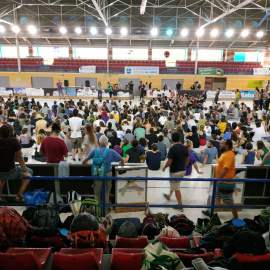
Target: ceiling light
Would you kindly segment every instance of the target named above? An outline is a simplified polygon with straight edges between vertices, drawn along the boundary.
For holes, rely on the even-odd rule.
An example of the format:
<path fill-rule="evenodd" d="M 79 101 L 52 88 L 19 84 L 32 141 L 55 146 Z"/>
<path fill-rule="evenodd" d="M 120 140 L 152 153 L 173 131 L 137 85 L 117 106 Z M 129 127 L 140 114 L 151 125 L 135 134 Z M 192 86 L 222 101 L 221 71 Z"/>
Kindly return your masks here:
<path fill-rule="evenodd" d="M 188 34 L 188 30 L 187 29 L 183 29 L 181 32 L 181 36 L 184 37 L 186 37 Z"/>
<path fill-rule="evenodd" d="M 105 32 L 107 36 L 108 35 L 111 35 L 112 33 L 112 32 L 111 28 L 106 28 Z"/>
<path fill-rule="evenodd" d="M 158 32 L 157 28 L 153 28 L 151 31 L 151 35 L 153 36 L 157 36 Z"/>
<path fill-rule="evenodd" d="M 249 31 L 246 29 L 241 32 L 241 36 L 245 38 L 246 37 L 249 35 Z"/>
<path fill-rule="evenodd" d="M 0 33 L 4 33 L 5 31 L 5 27 L 1 25 L 0 26 Z"/>
<path fill-rule="evenodd" d="M 262 38 L 264 36 L 264 32 L 262 31 L 258 31 L 256 34 L 256 35 L 258 38 Z"/>
<path fill-rule="evenodd" d="M 60 33 L 65 34 L 67 31 L 68 30 L 64 27 L 60 27 L 60 30 L 59 28 Z"/>
<path fill-rule="evenodd" d="M 127 28 L 122 28 L 121 31 L 121 35 L 127 35 L 128 31 Z"/>
<path fill-rule="evenodd" d="M 31 34 L 36 34 L 37 30 L 37 28 L 35 26 L 31 25 L 29 26 L 28 27 L 28 32 Z"/>
<path fill-rule="evenodd" d="M 219 30 L 217 29 L 213 29 L 211 32 L 211 36 L 213 37 L 217 37 L 219 33 Z"/>
<path fill-rule="evenodd" d="M 234 31 L 231 29 L 230 29 L 226 31 L 226 36 L 228 37 L 232 37 L 234 35 Z"/>
<path fill-rule="evenodd" d="M 202 37 L 204 33 L 204 30 L 201 28 L 199 28 L 196 32 L 197 37 Z"/>
<path fill-rule="evenodd" d="M 94 27 L 93 26 L 90 30 L 90 33 L 94 35 L 97 34 L 97 29 Z"/>
<path fill-rule="evenodd" d="M 20 32 L 20 29 L 17 25 L 13 25 L 12 27 L 12 31 L 17 34 L 18 33 Z"/>
<path fill-rule="evenodd" d="M 172 36 L 173 34 L 173 30 L 169 29 L 166 31 L 166 35 L 168 36 Z"/>
<path fill-rule="evenodd" d="M 80 27 L 76 27 L 75 30 L 76 35 L 77 34 L 81 34 L 82 32 L 81 28 Z"/>

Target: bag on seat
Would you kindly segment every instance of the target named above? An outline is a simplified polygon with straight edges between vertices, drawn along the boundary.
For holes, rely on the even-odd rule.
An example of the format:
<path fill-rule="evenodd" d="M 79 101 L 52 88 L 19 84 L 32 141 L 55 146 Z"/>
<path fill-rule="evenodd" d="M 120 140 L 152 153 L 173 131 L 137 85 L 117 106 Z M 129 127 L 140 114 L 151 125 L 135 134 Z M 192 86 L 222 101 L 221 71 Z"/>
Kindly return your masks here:
<path fill-rule="evenodd" d="M 80 214 L 85 212 L 90 214 L 94 216 L 98 219 L 99 217 L 99 202 L 95 200 L 90 198 L 87 198 L 81 202 L 81 204 L 79 212 Z"/>
<path fill-rule="evenodd" d="M 149 237 L 148 238 L 148 239 L 152 239 L 159 234 L 161 230 L 159 224 L 153 217 L 151 214 L 147 214 L 149 215 L 145 217 L 142 224 L 142 234 Z"/>
<path fill-rule="evenodd" d="M 195 227 L 194 223 L 190 220 L 183 214 L 175 215 L 171 217 L 170 222 L 170 226 L 177 230 L 181 236 L 181 234 L 187 235 L 191 234 Z"/>

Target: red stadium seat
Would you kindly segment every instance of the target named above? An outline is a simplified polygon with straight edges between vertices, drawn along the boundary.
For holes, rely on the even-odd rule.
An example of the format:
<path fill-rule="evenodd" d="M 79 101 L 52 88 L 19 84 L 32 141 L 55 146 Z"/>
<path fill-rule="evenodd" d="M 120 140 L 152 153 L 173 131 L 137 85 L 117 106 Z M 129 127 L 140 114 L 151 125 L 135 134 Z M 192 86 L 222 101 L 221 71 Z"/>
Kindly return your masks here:
<path fill-rule="evenodd" d="M 138 238 L 124 238 L 116 236 L 116 240 L 115 245 L 116 248 L 143 248 L 147 246 L 148 244 L 148 240 L 147 236 L 138 236 Z"/>
<path fill-rule="evenodd" d="M 112 251 L 111 262 L 111 270 L 139 270 L 141 269 L 141 265 L 143 258 L 143 254 L 142 249 L 117 249 L 115 247 Z"/>
<path fill-rule="evenodd" d="M 5 254 L 1 253 L 0 254 L 0 269 L 11 270 L 19 269 L 22 270 L 32 270 L 36 269 L 40 270 L 44 269 L 45 266 L 51 253 L 51 249 L 43 249 L 39 248 L 35 249 L 29 248 L 9 248 L 7 252 Z"/>
<path fill-rule="evenodd" d="M 233 255 L 235 257 L 241 262 L 244 267 L 245 270 L 252 270 L 256 269 L 261 270 L 269 270 L 270 268 L 270 253 L 263 255 L 249 255 L 237 253 Z"/>
<path fill-rule="evenodd" d="M 169 248 L 189 248 L 191 247 L 189 237 L 183 236 L 184 237 L 176 238 L 161 237 L 160 240 L 161 241 Z"/>
<path fill-rule="evenodd" d="M 201 238 L 201 236 L 193 236 L 193 242 L 195 246 L 195 247 L 199 247 L 199 243 Z"/>

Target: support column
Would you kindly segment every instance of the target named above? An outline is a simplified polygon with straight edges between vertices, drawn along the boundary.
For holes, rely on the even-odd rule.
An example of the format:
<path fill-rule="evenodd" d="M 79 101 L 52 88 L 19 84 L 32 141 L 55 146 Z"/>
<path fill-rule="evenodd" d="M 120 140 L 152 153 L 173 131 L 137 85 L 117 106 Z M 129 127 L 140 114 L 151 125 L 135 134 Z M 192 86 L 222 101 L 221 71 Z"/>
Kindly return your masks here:
<path fill-rule="evenodd" d="M 110 56 L 108 55 L 110 55 L 109 48 L 109 40 L 107 35 L 107 74 L 109 74 L 109 60 Z"/>
<path fill-rule="evenodd" d="M 69 46 L 69 58 L 73 59 L 73 47 L 71 46 Z"/>
<path fill-rule="evenodd" d="M 198 71 L 197 72 L 198 66 L 198 57 L 199 43 L 199 39 L 197 39 L 196 55 L 195 62 L 195 66 L 194 75 L 197 75 Z"/>
<path fill-rule="evenodd" d="M 28 53 L 30 57 L 33 57 L 33 46 L 29 46 L 28 49 Z"/>
<path fill-rule="evenodd" d="M 17 56 L 18 70 L 19 74 L 21 71 L 21 63 L 20 56 L 19 45 L 19 41 L 17 33 L 16 36 L 16 42 Z"/>
<path fill-rule="evenodd" d="M 227 49 L 223 49 L 222 57 L 222 61 L 226 61 L 227 55 Z"/>
<path fill-rule="evenodd" d="M 187 61 L 191 61 L 192 49 L 191 48 L 187 48 Z"/>
<path fill-rule="evenodd" d="M 152 48 L 148 48 L 148 60 L 152 60 Z"/>
<path fill-rule="evenodd" d="M 264 60 L 263 65 L 265 67 L 270 67 L 270 52 L 265 52 Z"/>
<path fill-rule="evenodd" d="M 227 49 L 227 54 L 226 61 L 234 61 L 235 52 L 233 50 L 229 49 Z"/>

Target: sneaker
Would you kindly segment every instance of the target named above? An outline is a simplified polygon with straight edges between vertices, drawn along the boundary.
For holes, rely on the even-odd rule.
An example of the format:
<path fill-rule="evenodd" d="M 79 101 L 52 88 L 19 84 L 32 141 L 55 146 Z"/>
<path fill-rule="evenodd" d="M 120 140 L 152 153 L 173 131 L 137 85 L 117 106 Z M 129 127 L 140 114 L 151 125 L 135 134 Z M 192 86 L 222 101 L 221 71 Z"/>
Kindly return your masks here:
<path fill-rule="evenodd" d="M 196 231 L 201 234 L 205 233 L 204 232 L 203 223 L 204 219 L 198 218 L 197 220 Z"/>
<path fill-rule="evenodd" d="M 167 194 L 163 193 L 163 195 L 169 202 L 170 200 L 170 198 Z"/>
<path fill-rule="evenodd" d="M 79 163 L 81 160 L 79 157 L 78 159 Z"/>
<path fill-rule="evenodd" d="M 202 213 L 207 216 L 210 217 L 211 217 L 211 214 L 209 210 L 203 210 Z"/>
<path fill-rule="evenodd" d="M 72 161 L 76 161 L 76 159 L 74 158 L 72 158 Z"/>
<path fill-rule="evenodd" d="M 180 212 L 184 212 L 184 211 L 183 207 L 179 206 L 180 207 L 173 207 L 173 209 L 178 210 Z"/>

